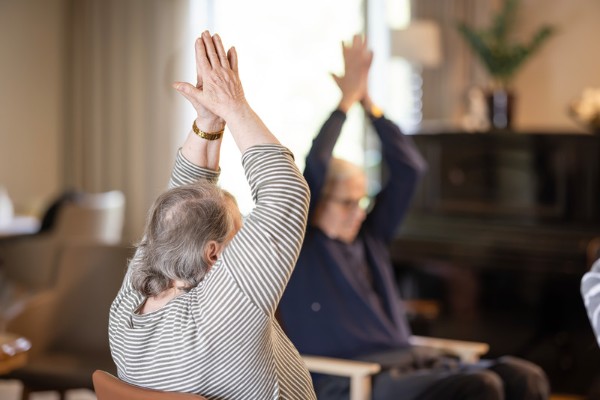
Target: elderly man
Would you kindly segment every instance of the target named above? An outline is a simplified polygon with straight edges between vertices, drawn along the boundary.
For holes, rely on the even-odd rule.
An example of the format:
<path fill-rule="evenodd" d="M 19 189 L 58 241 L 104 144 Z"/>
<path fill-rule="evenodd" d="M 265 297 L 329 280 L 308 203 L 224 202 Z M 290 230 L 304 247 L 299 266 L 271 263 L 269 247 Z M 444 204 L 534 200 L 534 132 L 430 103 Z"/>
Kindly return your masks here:
<path fill-rule="evenodd" d="M 311 190 L 309 221 L 303 246 L 295 269 L 280 304 L 280 318 L 290 338 L 301 353 L 368 360 L 381 363 L 384 368 L 373 380 L 373 398 L 382 400 L 393 399 L 546 399 L 549 391 L 547 381 L 542 370 L 533 364 L 510 357 L 482 362 L 475 366 L 461 364 L 440 354 L 411 347 L 407 341 L 411 333 L 403 303 L 397 291 L 388 247 L 408 208 L 415 188 L 426 167 L 425 162 L 410 139 L 373 104 L 366 88 L 372 55 L 362 38 L 355 36 L 351 46 L 344 46 L 345 76 L 333 76 L 342 93 L 342 99 L 317 136 L 307 157 L 304 175 Z M 374 208 L 366 213 L 366 178 L 361 169 L 348 162 L 333 158 L 332 153 L 349 108 L 359 101 L 379 136 L 388 178 L 375 200 Z M 348 397 L 349 383 L 343 378 L 319 376 L 314 380 L 318 399 L 342 399 Z"/>

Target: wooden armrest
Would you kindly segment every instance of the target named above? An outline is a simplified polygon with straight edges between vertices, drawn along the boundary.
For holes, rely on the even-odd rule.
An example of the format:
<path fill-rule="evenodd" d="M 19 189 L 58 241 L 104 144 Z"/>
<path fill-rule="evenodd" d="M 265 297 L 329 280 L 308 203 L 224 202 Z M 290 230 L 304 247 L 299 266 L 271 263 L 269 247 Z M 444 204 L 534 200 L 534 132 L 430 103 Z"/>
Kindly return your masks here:
<path fill-rule="evenodd" d="M 21 367 L 25 365 L 27 360 L 27 351 L 31 348 L 31 344 L 28 339 L 17 335 L 5 333 L 0 333 L 0 375 L 9 373 L 13 370 Z"/>
<path fill-rule="evenodd" d="M 379 364 L 375 363 L 327 357 L 302 355 L 302 357 L 309 371 L 313 372 L 346 377 L 363 376 L 368 376 L 377 373 L 381 370 L 381 366 Z"/>
<path fill-rule="evenodd" d="M 45 290 L 32 296 L 25 305 L 21 313 L 7 323 L 7 330 L 24 336 L 30 340 L 32 347 L 28 354 L 32 357 L 43 352 L 54 339 L 55 335 L 54 333 L 58 328 L 54 322 L 56 315 L 57 302 L 58 298 L 55 290 Z"/>
<path fill-rule="evenodd" d="M 312 372 L 339 376 L 350 377 L 350 400 L 367 400 L 371 398 L 371 375 L 377 373 L 381 370 L 381 366 L 376 363 L 326 357 L 302 355 L 304 361 L 308 369 Z"/>
<path fill-rule="evenodd" d="M 489 350 L 489 346 L 488 343 L 457 340 L 447 339 L 416 336 L 411 336 L 409 340 L 410 344 L 414 346 L 428 347 L 447 351 L 458 356 L 463 362 L 477 362 L 482 355 L 486 354 Z"/>

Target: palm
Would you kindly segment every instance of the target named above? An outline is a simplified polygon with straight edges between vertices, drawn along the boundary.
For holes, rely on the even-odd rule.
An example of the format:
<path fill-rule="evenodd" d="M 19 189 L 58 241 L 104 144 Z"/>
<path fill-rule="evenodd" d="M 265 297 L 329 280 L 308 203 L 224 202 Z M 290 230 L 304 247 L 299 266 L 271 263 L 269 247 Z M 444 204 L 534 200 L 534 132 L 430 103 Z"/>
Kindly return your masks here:
<path fill-rule="evenodd" d="M 343 45 L 343 54 L 345 66 L 345 72 L 343 76 L 334 76 L 334 79 L 342 92 L 342 97 L 350 101 L 354 102 L 359 100 L 366 96 L 368 80 L 368 74 L 372 59 L 372 53 L 367 47 L 366 40 L 355 34 L 351 47 Z"/>

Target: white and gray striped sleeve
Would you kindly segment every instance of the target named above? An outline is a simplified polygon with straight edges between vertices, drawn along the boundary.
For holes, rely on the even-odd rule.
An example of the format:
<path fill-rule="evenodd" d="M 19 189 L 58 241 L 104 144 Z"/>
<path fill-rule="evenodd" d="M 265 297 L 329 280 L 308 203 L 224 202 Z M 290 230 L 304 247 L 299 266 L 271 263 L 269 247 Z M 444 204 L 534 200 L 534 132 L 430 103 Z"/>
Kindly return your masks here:
<path fill-rule="evenodd" d="M 181 149 L 179 149 L 176 158 L 174 167 L 171 176 L 169 184 L 169 188 L 172 188 L 191 183 L 204 179 L 214 183 L 216 183 L 219 177 L 220 172 L 197 166 L 185 158 L 182 153 Z"/>
<path fill-rule="evenodd" d="M 281 296 L 295 265 L 304 237 L 308 212 L 309 190 L 305 180 L 295 164 L 292 153 L 286 148 L 280 145 L 261 145 L 250 148 L 243 154 L 242 161 L 256 206 L 244 221 L 244 225 L 234 238 L 223 254 L 224 263 L 242 290 L 266 313 L 274 313 Z"/>
<path fill-rule="evenodd" d="M 595 262 L 589 272 L 584 275 L 581 282 L 581 290 L 585 306 L 593 329 L 597 340 L 600 346 L 600 259 Z"/>

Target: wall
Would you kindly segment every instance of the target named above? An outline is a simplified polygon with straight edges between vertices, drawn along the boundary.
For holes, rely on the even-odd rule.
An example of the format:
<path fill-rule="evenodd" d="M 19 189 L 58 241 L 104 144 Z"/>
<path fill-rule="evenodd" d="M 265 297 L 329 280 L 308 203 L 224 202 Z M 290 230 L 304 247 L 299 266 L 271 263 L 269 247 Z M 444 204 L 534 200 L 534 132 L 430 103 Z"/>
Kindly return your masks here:
<path fill-rule="evenodd" d="M 583 89 L 588 86 L 600 87 L 600 54 L 597 50 L 595 43 L 600 34 L 600 3 L 596 0 L 521 0 L 520 12 L 522 19 L 519 23 L 519 35 L 527 39 L 541 24 L 548 23 L 556 26 L 558 32 L 524 66 L 517 76 L 515 83 L 518 94 L 516 128 L 527 129 L 543 128 L 556 129 L 564 128 L 582 130 L 567 114 L 566 110 L 569 102 L 578 97 Z"/>
<path fill-rule="evenodd" d="M 64 108 L 64 92 L 63 77 L 65 62 L 63 42 L 65 15 L 64 0 L 0 0 L 0 184 L 6 187 L 18 211 L 30 208 L 54 195 L 61 186 L 61 144 Z"/>

